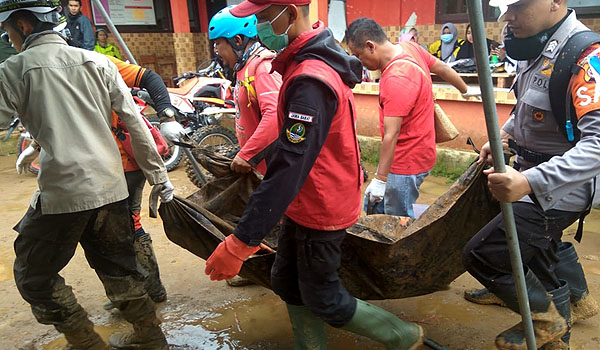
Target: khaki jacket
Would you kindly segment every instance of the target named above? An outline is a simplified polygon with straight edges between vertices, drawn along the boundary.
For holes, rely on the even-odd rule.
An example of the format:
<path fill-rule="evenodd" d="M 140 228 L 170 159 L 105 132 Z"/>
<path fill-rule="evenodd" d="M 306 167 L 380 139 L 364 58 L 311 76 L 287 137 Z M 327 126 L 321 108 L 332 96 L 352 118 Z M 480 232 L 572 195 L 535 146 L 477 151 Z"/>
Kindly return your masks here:
<path fill-rule="evenodd" d="M 0 127 L 10 122 L 15 111 L 23 124 L 42 148 L 40 155 L 39 189 L 34 196 L 31 203 L 34 208 L 40 198 L 42 214 L 55 214 L 75 212 L 93 209 L 127 198 L 128 193 L 119 151 L 110 128 L 111 110 L 115 111 L 128 128 L 135 157 L 151 185 L 168 181 L 166 170 L 149 131 L 137 114 L 129 90 L 121 78 L 115 65 L 104 56 L 95 52 L 69 47 L 59 34 L 53 32 L 44 32 L 28 38 L 21 53 L 10 58 L 0 65 Z"/>

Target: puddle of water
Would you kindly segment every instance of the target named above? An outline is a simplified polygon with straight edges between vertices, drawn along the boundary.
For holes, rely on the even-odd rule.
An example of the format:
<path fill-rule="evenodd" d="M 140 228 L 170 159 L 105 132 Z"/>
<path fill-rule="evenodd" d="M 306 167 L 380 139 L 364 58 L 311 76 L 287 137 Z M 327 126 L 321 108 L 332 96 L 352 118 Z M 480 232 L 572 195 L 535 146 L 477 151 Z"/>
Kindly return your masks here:
<path fill-rule="evenodd" d="M 262 298 L 230 303 L 212 310 L 199 312 L 189 309 L 189 305 L 184 304 L 166 305 L 160 312 L 163 322 L 161 326 L 166 335 L 170 350 L 272 350 L 293 348 L 293 336 L 286 308 L 282 301 L 276 295 L 269 295 Z M 378 344 L 353 334 L 328 327 L 328 349 L 335 350 L 384 349 Z M 100 320 L 94 320 L 96 332 L 100 334 L 103 339 L 107 340 L 111 334 L 122 331 L 128 327 L 121 319 L 110 317 Z M 42 346 L 42 350 L 63 350 L 67 342 L 62 336 Z"/>
<path fill-rule="evenodd" d="M 13 278 L 13 272 L 14 252 L 8 249 L 0 249 L 0 282 L 14 279 Z"/>
<path fill-rule="evenodd" d="M 430 297 L 417 300 L 417 304 L 418 314 L 425 315 L 422 323 L 436 325 L 445 323 L 448 320 L 457 321 L 461 324 L 466 325 L 473 325 L 481 319 L 473 312 L 468 312 L 463 303 L 451 303 L 440 297 Z"/>
<path fill-rule="evenodd" d="M 95 331 L 105 340 L 107 340 L 111 334 L 118 332 L 124 331 L 125 328 L 121 325 L 114 326 L 106 325 L 95 325 Z M 47 344 L 41 346 L 41 350 L 64 350 L 66 345 L 66 339 L 61 335 L 59 338 L 52 341 Z"/>

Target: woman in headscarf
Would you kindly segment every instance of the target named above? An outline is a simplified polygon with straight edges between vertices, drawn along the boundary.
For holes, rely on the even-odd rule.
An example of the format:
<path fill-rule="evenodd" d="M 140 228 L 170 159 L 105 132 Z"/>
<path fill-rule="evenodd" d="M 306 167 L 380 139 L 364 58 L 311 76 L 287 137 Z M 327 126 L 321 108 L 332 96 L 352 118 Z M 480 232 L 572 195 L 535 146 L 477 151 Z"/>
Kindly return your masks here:
<path fill-rule="evenodd" d="M 456 56 L 461 47 L 465 41 L 458 38 L 458 32 L 454 24 L 450 23 L 447 23 L 442 26 L 442 29 L 440 39 L 436 41 L 429 46 L 429 52 L 436 57 L 446 63 L 452 62 L 456 60 Z"/>
<path fill-rule="evenodd" d="M 470 24 L 468 24 L 466 28 L 465 33 L 466 40 L 456 55 L 456 59 L 463 59 L 474 58 L 475 56 L 474 52 L 473 37 Z M 489 55 L 491 48 L 499 45 L 492 40 L 486 38 L 487 44 L 488 55 Z"/>

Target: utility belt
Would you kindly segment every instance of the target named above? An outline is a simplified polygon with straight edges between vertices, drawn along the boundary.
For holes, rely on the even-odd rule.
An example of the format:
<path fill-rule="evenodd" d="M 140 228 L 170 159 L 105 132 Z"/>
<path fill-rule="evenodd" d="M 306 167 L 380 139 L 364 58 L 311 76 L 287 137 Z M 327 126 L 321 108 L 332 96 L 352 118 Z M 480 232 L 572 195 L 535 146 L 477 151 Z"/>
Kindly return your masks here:
<path fill-rule="evenodd" d="M 526 148 L 519 146 L 513 139 L 509 139 L 508 143 L 511 150 L 515 151 L 517 155 L 528 161 L 537 165 L 549 161 L 553 157 L 558 155 L 553 155 L 532 151 Z M 587 207 L 581 214 L 579 221 L 577 230 L 574 238 L 577 242 L 581 242 L 583 231 L 584 218 L 590 213 L 592 207 L 593 199 L 595 195 L 596 177 L 594 177 L 592 190 Z M 535 204 L 539 206 L 537 199 L 534 194 L 530 194 L 529 196 Z M 515 160 L 515 169 L 520 171 L 520 167 Z"/>
<path fill-rule="evenodd" d="M 556 155 L 547 154 L 530 150 L 517 144 L 513 139 L 508 139 L 508 144 L 510 149 L 514 151 L 518 155 L 528 162 L 538 165 L 549 160 Z"/>

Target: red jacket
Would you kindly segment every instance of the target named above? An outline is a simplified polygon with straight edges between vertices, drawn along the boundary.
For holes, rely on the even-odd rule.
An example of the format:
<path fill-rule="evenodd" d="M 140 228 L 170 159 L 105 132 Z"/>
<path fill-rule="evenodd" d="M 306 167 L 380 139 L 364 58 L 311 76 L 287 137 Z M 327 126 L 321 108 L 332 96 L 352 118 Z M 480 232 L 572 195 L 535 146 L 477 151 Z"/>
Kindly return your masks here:
<path fill-rule="evenodd" d="M 324 30 L 323 25 L 317 25 L 314 30 L 302 34 L 273 61 L 274 68 L 281 72 L 283 77 L 282 92 L 279 96 L 279 106 L 286 106 L 285 92 L 292 79 L 301 76 L 309 76 L 326 84 L 334 91 L 338 98 L 338 108 L 335 114 L 326 140 L 318 157 L 300 191 L 288 207 L 286 215 L 298 224 L 310 228 L 327 231 L 344 229 L 354 224 L 359 218 L 361 207 L 361 187 L 363 182 L 358 141 L 356 134 L 356 116 L 354 98 L 351 88 L 345 84 L 339 74 L 329 65 L 321 60 L 307 59 L 299 63 L 293 59 L 296 54 L 309 41 Z M 286 118 L 283 108 L 278 109 L 279 128 L 281 128 Z"/>
<path fill-rule="evenodd" d="M 278 138 L 277 117 L 277 104 L 279 91 L 281 84 L 281 76 L 275 72 L 271 74 L 271 62 L 275 54 L 267 49 L 259 48 L 257 53 L 252 55 L 243 69 L 237 71 L 237 82 L 234 93 L 237 111 L 236 118 L 236 133 L 241 149 L 238 155 L 251 164 L 263 175 L 266 173 L 266 165 L 262 154 L 266 147 Z"/>

